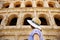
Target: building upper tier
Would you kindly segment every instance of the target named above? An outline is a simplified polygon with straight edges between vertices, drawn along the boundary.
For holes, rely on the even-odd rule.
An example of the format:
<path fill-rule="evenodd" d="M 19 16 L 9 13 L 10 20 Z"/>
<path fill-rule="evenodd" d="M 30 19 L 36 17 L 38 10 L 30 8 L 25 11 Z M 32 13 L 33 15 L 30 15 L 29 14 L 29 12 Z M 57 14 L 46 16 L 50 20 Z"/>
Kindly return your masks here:
<path fill-rule="evenodd" d="M 49 8 L 47 7 L 56 8 L 60 8 L 60 1 L 58 0 L 0 0 L 0 8 L 12 8 L 25 7 L 46 7 Z"/>

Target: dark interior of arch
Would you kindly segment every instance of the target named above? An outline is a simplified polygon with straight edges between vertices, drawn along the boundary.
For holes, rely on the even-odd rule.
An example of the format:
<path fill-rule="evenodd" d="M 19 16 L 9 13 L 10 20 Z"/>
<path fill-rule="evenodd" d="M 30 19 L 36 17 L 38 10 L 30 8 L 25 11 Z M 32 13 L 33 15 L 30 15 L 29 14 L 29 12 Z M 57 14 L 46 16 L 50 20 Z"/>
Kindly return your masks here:
<path fill-rule="evenodd" d="M 58 26 L 60 26 L 60 20 L 58 18 L 54 18 L 57 25 Z"/>
<path fill-rule="evenodd" d="M 17 18 L 13 18 L 10 22 L 9 25 L 12 26 L 16 25 L 17 21 Z"/>
<path fill-rule="evenodd" d="M 3 8 L 8 8 L 9 7 L 9 3 L 5 3 L 4 5 L 3 3 Z"/>
<path fill-rule="evenodd" d="M 37 2 L 37 7 L 43 7 L 43 5 L 38 3 Z"/>
<path fill-rule="evenodd" d="M 16 4 L 15 7 L 20 7 L 20 4 Z"/>
<path fill-rule="evenodd" d="M 32 4 L 27 4 L 26 7 L 32 7 Z"/>
<path fill-rule="evenodd" d="M 54 5 L 53 4 L 49 4 L 50 7 L 54 7 Z"/>
<path fill-rule="evenodd" d="M 24 21 L 23 25 L 28 25 L 30 24 L 26 21 L 28 20 L 32 20 L 32 18 L 30 17 L 28 17 L 24 19 Z"/>
<path fill-rule="evenodd" d="M 41 20 L 41 25 L 48 25 L 46 19 L 42 17 L 38 18 Z"/>
<path fill-rule="evenodd" d="M 2 18 L 0 19 L 0 23 L 1 25 Z"/>
<path fill-rule="evenodd" d="M 10 5 L 7 5 L 3 7 L 7 8 L 10 7 L 8 6 Z"/>

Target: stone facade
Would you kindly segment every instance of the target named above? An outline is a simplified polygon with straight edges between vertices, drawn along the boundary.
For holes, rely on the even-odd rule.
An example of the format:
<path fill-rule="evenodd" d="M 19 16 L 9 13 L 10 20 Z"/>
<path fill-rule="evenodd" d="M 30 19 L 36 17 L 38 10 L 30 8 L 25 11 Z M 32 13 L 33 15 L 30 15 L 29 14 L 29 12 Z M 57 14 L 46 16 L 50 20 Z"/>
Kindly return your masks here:
<path fill-rule="evenodd" d="M 38 17 L 41 22 L 41 24 L 40 24 L 42 28 L 42 32 L 44 36 L 44 39 L 47 40 L 60 40 L 60 0 L 0 0 L 0 40 L 27 40 L 29 35 L 32 31 L 34 28 L 30 27 L 32 26 L 30 25 L 25 21 L 28 19 L 32 20 L 33 18 Z"/>

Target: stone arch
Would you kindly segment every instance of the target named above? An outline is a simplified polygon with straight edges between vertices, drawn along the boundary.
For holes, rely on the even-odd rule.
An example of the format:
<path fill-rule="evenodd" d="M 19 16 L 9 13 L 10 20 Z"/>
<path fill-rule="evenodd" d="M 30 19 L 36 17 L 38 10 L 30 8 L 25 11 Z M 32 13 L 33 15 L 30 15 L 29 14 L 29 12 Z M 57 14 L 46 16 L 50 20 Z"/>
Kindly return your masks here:
<path fill-rule="evenodd" d="M 25 14 L 24 16 L 24 20 L 23 25 L 29 25 L 29 22 L 28 24 L 27 19 L 32 20 L 32 15 L 30 14 Z"/>
<path fill-rule="evenodd" d="M 49 25 L 49 20 L 47 19 L 47 15 L 43 14 L 41 14 L 40 13 L 39 18 L 41 22 L 40 26 L 41 25 Z"/>
<path fill-rule="evenodd" d="M 57 26 L 60 26 L 60 15 L 54 15 L 54 19 Z"/>
<path fill-rule="evenodd" d="M 43 2 L 41 1 L 37 1 L 37 7 L 43 7 Z"/>
<path fill-rule="evenodd" d="M 21 2 L 18 1 L 14 3 L 15 8 L 16 7 L 20 7 L 21 6 Z"/>
<path fill-rule="evenodd" d="M 49 7 L 55 7 L 55 2 L 48 2 Z"/>
<path fill-rule="evenodd" d="M 1 14 L 0 17 L 0 25 L 2 21 L 3 20 L 3 16 Z"/>
<path fill-rule="evenodd" d="M 31 1 L 27 1 L 26 3 L 25 1 L 25 7 L 32 7 L 32 2 Z"/>
<path fill-rule="evenodd" d="M 4 3 L 3 5 L 3 8 L 9 8 L 10 3 L 6 2 L 8 3 Z"/>
<path fill-rule="evenodd" d="M 17 23 L 17 18 L 18 18 L 16 14 L 13 14 L 8 17 L 7 26 L 15 26 Z"/>

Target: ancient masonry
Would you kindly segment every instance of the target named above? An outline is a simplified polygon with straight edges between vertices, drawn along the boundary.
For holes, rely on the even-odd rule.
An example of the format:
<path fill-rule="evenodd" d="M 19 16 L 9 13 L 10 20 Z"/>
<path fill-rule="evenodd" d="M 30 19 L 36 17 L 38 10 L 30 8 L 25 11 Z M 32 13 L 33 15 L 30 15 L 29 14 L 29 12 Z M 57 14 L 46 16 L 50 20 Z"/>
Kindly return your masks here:
<path fill-rule="evenodd" d="M 60 40 L 60 0 L 0 0 L 0 40 L 28 40 L 28 37 L 30 33 L 31 33 L 34 28 L 30 27 L 32 26 L 28 24 L 26 20 L 28 19 L 32 20 L 33 18 L 38 17 L 41 22 L 41 24 L 40 24 L 42 28 L 42 32 L 45 40 Z"/>

